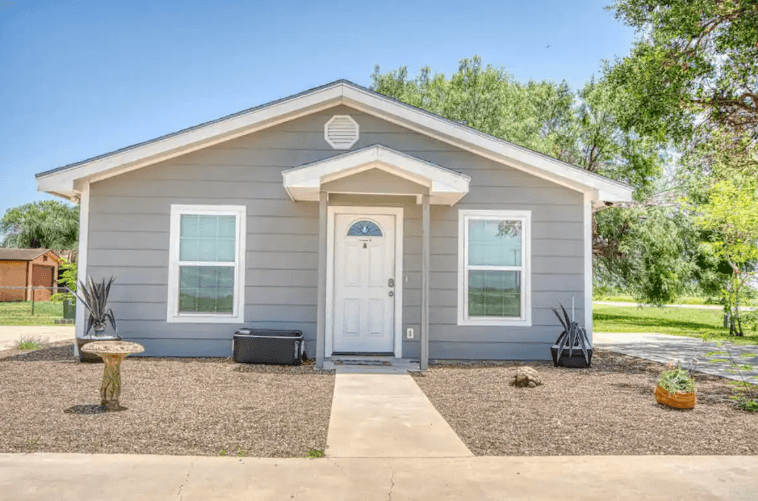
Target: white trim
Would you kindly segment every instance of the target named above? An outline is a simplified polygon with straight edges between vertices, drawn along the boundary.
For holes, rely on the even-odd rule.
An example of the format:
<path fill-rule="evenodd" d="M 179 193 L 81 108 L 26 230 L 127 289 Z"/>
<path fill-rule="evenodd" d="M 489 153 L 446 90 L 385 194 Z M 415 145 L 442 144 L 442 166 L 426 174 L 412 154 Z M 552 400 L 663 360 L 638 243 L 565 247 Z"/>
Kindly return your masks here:
<path fill-rule="evenodd" d="M 73 196 L 78 183 L 83 179 L 100 180 L 247 134 L 324 109 L 343 104 L 378 117 L 503 164 L 582 192 L 594 190 L 593 194 L 598 200 L 613 201 L 631 201 L 633 188 L 544 155 L 529 150 L 377 94 L 347 82 L 336 83 L 258 108 L 190 129 L 153 142 L 104 156 L 67 169 L 48 173 L 37 178 L 38 190 L 65 196 Z"/>
<path fill-rule="evenodd" d="M 332 357 L 334 326 L 333 313 L 334 309 L 335 241 L 335 222 L 337 214 L 353 214 L 357 216 L 367 216 L 379 214 L 395 216 L 395 270 L 394 321 L 394 357 L 402 358 L 403 292 L 403 219 L 404 209 L 400 207 L 373 207 L 351 206 L 328 206 L 327 229 L 326 307 L 325 320 L 325 357 Z"/>
<path fill-rule="evenodd" d="M 80 199 L 80 209 L 79 238 L 77 262 L 77 279 L 79 283 L 86 283 L 87 279 L 88 253 L 88 244 L 90 201 L 90 184 L 86 181 L 81 188 Z M 76 309 L 75 320 L 75 327 L 76 337 L 83 337 L 86 324 L 85 315 L 86 309 L 82 304 L 78 304 Z M 74 354 L 78 357 L 78 345 L 74 342 Z"/>
<path fill-rule="evenodd" d="M 453 205 L 469 192 L 470 176 L 461 174 L 381 145 L 372 146 L 294 168 L 282 172 L 284 188 L 293 201 L 317 201 L 322 184 L 353 175 L 375 168 L 428 188 L 431 203 L 436 204 Z"/>
<path fill-rule="evenodd" d="M 171 204 L 170 235 L 167 310 L 167 323 L 244 323 L 245 286 L 246 218 L 246 206 L 222 205 L 189 205 Z M 236 217 L 235 281 L 233 314 L 178 313 L 179 284 L 179 270 L 180 266 L 179 251 L 180 216 L 187 214 L 212 215 L 231 215 Z M 228 266 L 230 263 L 197 262 L 199 263 L 185 263 L 191 265 L 210 266 L 219 265 Z"/>
<path fill-rule="evenodd" d="M 335 149 L 342 150 L 346 150 L 350 148 L 359 140 L 360 132 L 360 125 L 349 115 L 336 115 L 327 121 L 324 127 L 324 137 L 326 142 Z M 354 136 L 349 143 L 335 143 L 330 136 L 330 126 L 334 121 L 339 119 L 346 119 L 351 123 L 354 128 Z"/>
<path fill-rule="evenodd" d="M 584 304 L 585 328 L 591 344 L 593 343 L 593 199 L 586 193 L 583 200 L 583 218 L 584 240 Z"/>
<path fill-rule="evenodd" d="M 531 326 L 532 318 L 531 303 L 531 210 L 459 210 L 458 239 L 458 293 L 457 324 L 461 326 Z M 490 317 L 472 318 L 468 316 L 468 278 L 467 269 L 472 268 L 466 264 L 468 260 L 468 223 L 470 219 L 513 220 L 522 220 L 522 267 L 508 266 L 498 267 L 476 266 L 476 269 L 489 269 L 498 270 L 509 269 L 522 271 L 521 318 L 497 317 Z"/>

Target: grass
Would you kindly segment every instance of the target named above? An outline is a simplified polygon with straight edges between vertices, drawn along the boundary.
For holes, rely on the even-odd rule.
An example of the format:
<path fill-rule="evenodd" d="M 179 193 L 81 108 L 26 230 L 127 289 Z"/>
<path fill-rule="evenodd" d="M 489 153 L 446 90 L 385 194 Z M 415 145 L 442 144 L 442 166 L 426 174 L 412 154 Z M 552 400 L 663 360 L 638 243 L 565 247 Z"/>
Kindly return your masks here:
<path fill-rule="evenodd" d="M 311 459 L 322 458 L 326 455 L 324 449 L 318 449 L 312 448 L 307 452 L 305 457 Z"/>
<path fill-rule="evenodd" d="M 595 305 L 593 309 L 594 332 L 655 333 L 702 338 L 707 336 L 714 340 L 724 340 L 740 344 L 758 344 L 758 333 L 746 330 L 744 338 L 729 336 L 728 329 L 723 327 L 723 313 L 719 310 L 647 307 L 643 308 L 633 306 L 625 307 L 617 306 Z"/>
<path fill-rule="evenodd" d="M 692 296 L 690 297 L 682 297 L 676 300 L 675 304 L 698 305 L 719 305 L 718 299 L 702 297 Z M 627 302 L 636 304 L 637 300 L 630 295 L 606 295 L 598 294 L 594 296 L 593 300 L 598 301 L 621 302 Z"/>
<path fill-rule="evenodd" d="M 34 314 L 32 315 L 32 302 L 0 302 L 0 325 L 9 326 L 50 325 L 54 325 L 56 319 L 63 319 L 63 304 L 59 302 L 34 302 Z"/>
<path fill-rule="evenodd" d="M 42 349 L 42 348 L 47 346 L 48 343 L 38 338 L 30 337 L 21 337 L 16 343 L 16 348 L 20 351 L 29 351 Z"/>

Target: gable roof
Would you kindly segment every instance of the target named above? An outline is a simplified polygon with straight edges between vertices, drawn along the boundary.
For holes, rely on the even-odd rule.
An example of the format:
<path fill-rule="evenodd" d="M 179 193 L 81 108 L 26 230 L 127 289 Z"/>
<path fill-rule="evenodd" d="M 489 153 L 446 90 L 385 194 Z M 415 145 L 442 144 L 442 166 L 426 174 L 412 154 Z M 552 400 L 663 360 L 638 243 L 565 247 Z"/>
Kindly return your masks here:
<path fill-rule="evenodd" d="M 0 261 L 31 261 L 42 255 L 43 255 L 49 252 L 52 254 L 54 259 L 58 259 L 58 255 L 47 249 L 31 249 L 9 248 L 0 248 Z"/>
<path fill-rule="evenodd" d="M 627 184 L 615 181 L 548 156 L 500 139 L 459 123 L 388 97 L 345 80 L 340 80 L 300 93 L 151 140 L 82 161 L 37 174 L 38 190 L 71 199 L 80 195 L 83 183 L 100 180 L 188 153 L 322 110 L 343 104 L 495 161 L 590 195 L 592 201 L 630 201 L 633 188 Z"/>
<path fill-rule="evenodd" d="M 435 164 L 392 149 L 382 145 L 373 145 L 287 170 L 282 172 L 284 186 L 292 201 L 318 201 L 322 184 L 373 169 L 378 169 L 427 188 L 430 196 L 430 203 L 437 204 L 453 205 L 469 192 L 470 176 L 453 171 Z"/>

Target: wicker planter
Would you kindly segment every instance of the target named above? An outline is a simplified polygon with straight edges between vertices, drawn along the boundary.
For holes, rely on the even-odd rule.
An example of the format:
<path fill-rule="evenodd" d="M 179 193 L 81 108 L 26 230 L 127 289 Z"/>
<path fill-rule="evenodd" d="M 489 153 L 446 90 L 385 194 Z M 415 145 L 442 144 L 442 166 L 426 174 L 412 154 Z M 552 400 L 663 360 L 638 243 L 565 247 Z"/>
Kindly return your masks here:
<path fill-rule="evenodd" d="M 696 392 L 688 393 L 678 392 L 674 394 L 669 393 L 663 387 L 657 386 L 654 392 L 658 403 L 666 405 L 674 408 L 683 409 L 689 409 L 694 408 L 696 401 Z"/>

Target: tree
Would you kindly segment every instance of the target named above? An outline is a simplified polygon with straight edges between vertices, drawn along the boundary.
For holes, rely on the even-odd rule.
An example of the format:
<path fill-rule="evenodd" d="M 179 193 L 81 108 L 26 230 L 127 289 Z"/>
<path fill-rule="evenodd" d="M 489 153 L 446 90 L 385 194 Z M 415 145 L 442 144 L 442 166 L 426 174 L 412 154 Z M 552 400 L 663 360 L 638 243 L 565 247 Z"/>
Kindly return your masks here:
<path fill-rule="evenodd" d="M 442 74 L 432 74 L 430 67 L 423 68 L 417 78 L 409 78 L 406 66 L 383 74 L 377 65 L 372 76 L 372 89 L 378 92 L 492 135 L 615 179 L 629 182 L 640 189 L 640 197 L 660 173 L 664 157 L 660 142 L 634 133 L 627 133 L 618 126 L 615 114 L 626 106 L 604 81 L 589 83 L 577 94 L 564 82 L 558 84 L 547 81 L 521 83 L 503 69 L 483 65 L 480 57 L 460 60 L 458 72 L 447 78 Z"/>
<path fill-rule="evenodd" d="M 597 219 L 598 233 L 606 235 L 610 243 L 601 252 L 596 250 L 594 264 L 595 278 L 600 290 L 604 288 L 620 289 L 632 294 L 635 299 L 641 302 L 658 305 L 674 302 L 678 296 L 690 291 L 694 287 L 698 269 L 696 263 L 703 258 L 699 242 L 699 236 L 691 217 L 678 206 L 652 206 L 650 207 L 610 208 L 603 211 Z"/>
<path fill-rule="evenodd" d="M 698 222 L 702 228 L 712 232 L 713 238 L 710 244 L 715 255 L 725 260 L 731 268 L 731 274 L 721 291 L 726 313 L 730 316 L 730 335 L 743 336 L 743 329 L 740 314 L 740 306 L 744 292 L 750 279 L 756 275 L 756 263 L 758 263 L 758 181 L 752 176 L 748 178 L 737 178 L 715 182 L 709 193 L 708 201 L 697 208 L 700 213 Z"/>
<path fill-rule="evenodd" d="M 758 0 L 616 0 L 611 7 L 618 19 L 637 29 L 639 35 L 630 55 L 606 66 L 605 73 L 610 83 L 629 95 L 629 106 L 619 118 L 624 128 L 642 133 L 687 139 L 700 119 L 708 126 L 719 126 L 741 134 L 747 132 L 754 134 L 758 128 Z"/>
<path fill-rule="evenodd" d="M 12 208 L 7 210 L 0 222 L 0 233 L 5 234 L 2 245 L 6 247 L 67 249 L 76 248 L 78 241 L 79 207 L 56 201 L 39 201 Z"/>

